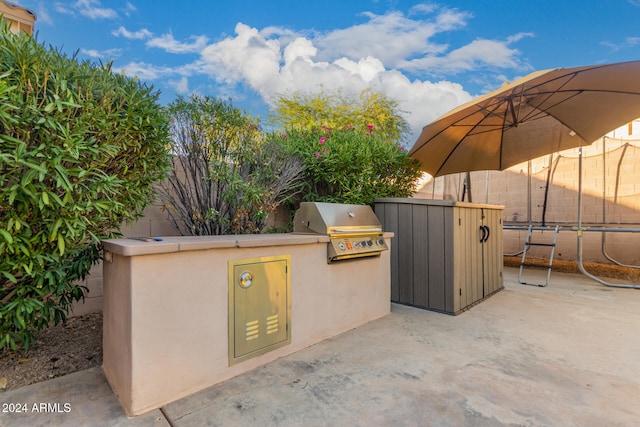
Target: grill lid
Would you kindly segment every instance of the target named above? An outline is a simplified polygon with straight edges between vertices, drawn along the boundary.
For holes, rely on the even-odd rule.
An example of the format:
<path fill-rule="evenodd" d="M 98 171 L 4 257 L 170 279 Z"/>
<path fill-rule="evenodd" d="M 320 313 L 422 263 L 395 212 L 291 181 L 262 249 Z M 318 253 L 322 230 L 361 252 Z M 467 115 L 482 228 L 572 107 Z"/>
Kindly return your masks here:
<path fill-rule="evenodd" d="M 346 233 L 365 233 L 369 234 L 382 232 L 382 226 L 372 209 L 368 206 L 364 205 L 359 205 L 313 202 L 302 202 L 294 217 L 294 232 L 305 233 L 335 234 Z"/>
<path fill-rule="evenodd" d="M 383 234 L 381 224 L 370 206 L 313 202 L 302 202 L 294 217 L 294 232 L 301 233 L 311 233 L 328 234 L 330 238 L 327 260 L 330 263 L 334 261 L 346 259 L 368 257 L 380 255 L 381 251 L 388 250 Z"/>

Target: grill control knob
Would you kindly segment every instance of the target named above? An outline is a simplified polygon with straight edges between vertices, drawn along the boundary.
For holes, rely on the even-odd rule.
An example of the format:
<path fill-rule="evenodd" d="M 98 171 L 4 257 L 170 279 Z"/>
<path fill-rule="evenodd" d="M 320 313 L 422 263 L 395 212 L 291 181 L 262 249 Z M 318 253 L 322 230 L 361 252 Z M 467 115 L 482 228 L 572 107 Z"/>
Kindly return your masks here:
<path fill-rule="evenodd" d="M 384 244 L 384 239 L 381 238 L 377 240 L 377 244 L 380 246 L 383 246 Z"/>
<path fill-rule="evenodd" d="M 346 251 L 346 246 L 343 242 L 339 242 L 338 245 L 339 249 L 344 251 L 345 249 Z"/>
<path fill-rule="evenodd" d="M 373 243 L 371 240 L 367 240 L 369 241 L 366 241 L 366 245 L 370 247 L 374 244 Z"/>

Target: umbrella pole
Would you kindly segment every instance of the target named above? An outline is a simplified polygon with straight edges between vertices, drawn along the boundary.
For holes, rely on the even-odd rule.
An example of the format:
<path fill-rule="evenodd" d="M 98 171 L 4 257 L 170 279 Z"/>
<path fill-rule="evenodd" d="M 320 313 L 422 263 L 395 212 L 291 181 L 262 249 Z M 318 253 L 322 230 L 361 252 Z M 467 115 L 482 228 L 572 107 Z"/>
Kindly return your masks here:
<path fill-rule="evenodd" d="M 433 177 L 432 182 L 432 200 L 435 199 L 435 191 L 436 177 Z"/>
<path fill-rule="evenodd" d="M 530 159 L 528 162 L 527 175 L 528 173 L 527 180 L 527 221 L 531 226 L 533 222 L 532 217 L 532 162 Z"/>
<path fill-rule="evenodd" d="M 487 169 L 485 179 L 485 204 L 488 204 L 489 185 L 489 172 Z"/>
<path fill-rule="evenodd" d="M 465 183 L 464 187 L 463 198 L 462 200 L 464 201 L 465 196 L 465 192 L 468 196 L 468 202 L 472 204 L 471 184 L 471 179 L 470 172 L 466 172 L 465 179 Z"/>
<path fill-rule="evenodd" d="M 582 257 L 583 247 L 583 243 L 582 239 L 584 230 L 582 226 L 582 168 L 583 170 L 582 145 L 579 149 L 579 166 L 578 171 L 579 175 L 578 180 L 578 215 L 577 238 L 577 259 L 578 267 L 581 273 L 591 279 L 605 286 L 613 287 L 626 288 L 640 289 L 640 285 L 634 284 L 616 284 L 607 282 L 587 272 L 584 267 Z"/>

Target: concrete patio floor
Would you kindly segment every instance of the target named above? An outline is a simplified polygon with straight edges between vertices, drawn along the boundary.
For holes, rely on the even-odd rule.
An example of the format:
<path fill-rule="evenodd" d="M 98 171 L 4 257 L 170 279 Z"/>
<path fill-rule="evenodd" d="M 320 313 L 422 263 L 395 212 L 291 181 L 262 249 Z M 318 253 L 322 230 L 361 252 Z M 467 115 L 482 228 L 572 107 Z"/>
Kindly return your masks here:
<path fill-rule="evenodd" d="M 517 284 L 517 269 L 505 268 L 505 289 L 457 317 L 394 304 L 390 315 L 138 417 L 127 419 L 98 367 L 0 394 L 0 426 L 270 426 L 493 426 L 510 425 L 541 426 L 634 426 L 640 418 L 640 290 L 607 288 L 579 275 L 554 273 L 547 289 Z M 33 404 L 47 403 L 60 412 L 34 413 Z M 28 413 L 6 413 L 7 404 L 26 404 Z"/>

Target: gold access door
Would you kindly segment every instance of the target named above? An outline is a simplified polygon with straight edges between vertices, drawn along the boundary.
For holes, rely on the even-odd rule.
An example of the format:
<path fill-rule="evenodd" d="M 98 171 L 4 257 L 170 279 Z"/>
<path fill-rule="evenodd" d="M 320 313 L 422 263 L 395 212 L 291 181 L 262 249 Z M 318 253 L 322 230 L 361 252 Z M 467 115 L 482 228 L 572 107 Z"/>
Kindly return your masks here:
<path fill-rule="evenodd" d="M 229 261 L 229 364 L 231 365 L 267 352 L 290 343 L 290 315 L 291 311 L 290 294 L 290 275 L 289 271 L 290 255 L 267 257 Z"/>

